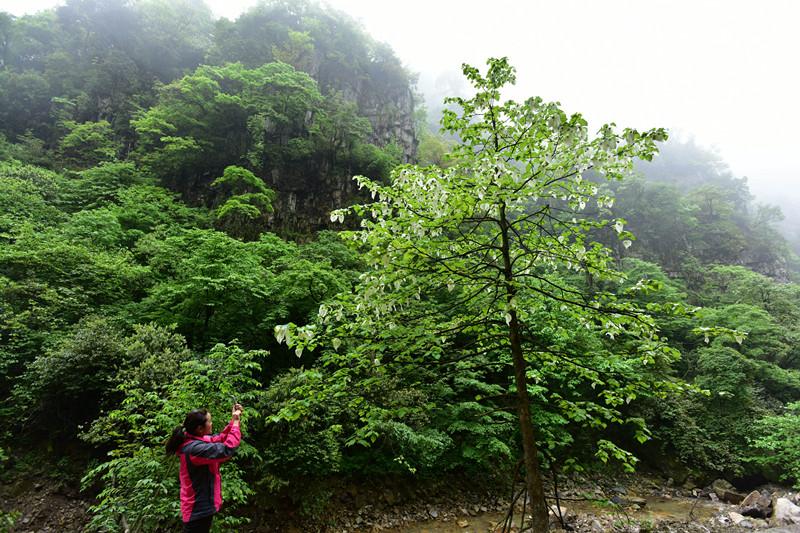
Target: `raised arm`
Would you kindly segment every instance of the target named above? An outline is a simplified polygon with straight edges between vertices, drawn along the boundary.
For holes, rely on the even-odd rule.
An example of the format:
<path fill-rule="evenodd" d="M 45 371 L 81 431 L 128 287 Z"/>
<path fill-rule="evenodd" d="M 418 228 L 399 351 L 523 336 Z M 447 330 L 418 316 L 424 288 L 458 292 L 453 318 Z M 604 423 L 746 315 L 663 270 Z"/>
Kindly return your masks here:
<path fill-rule="evenodd" d="M 217 443 L 225 442 L 225 441 L 231 430 L 233 426 L 233 420 L 226 425 L 226 426 L 220 433 L 209 436 L 210 442 Z"/>
<path fill-rule="evenodd" d="M 209 441 L 215 443 L 220 443 L 225 442 L 234 425 L 238 427 L 241 414 L 243 407 L 237 403 L 233 407 L 231 420 L 220 433 L 210 436 Z"/>
<path fill-rule="evenodd" d="M 221 439 L 215 442 L 203 441 L 194 441 L 191 447 L 188 451 L 189 457 L 192 463 L 197 465 L 201 464 L 220 463 L 229 460 L 234 454 L 241 441 L 241 435 L 238 420 L 234 420 L 226 427 L 227 433 L 223 433 L 214 436 Z"/>

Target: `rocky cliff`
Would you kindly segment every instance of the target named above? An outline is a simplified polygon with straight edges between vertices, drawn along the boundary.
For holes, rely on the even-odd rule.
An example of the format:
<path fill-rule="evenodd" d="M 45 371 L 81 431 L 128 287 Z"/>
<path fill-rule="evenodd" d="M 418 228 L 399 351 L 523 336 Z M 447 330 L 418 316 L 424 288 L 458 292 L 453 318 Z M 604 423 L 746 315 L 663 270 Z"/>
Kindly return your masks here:
<path fill-rule="evenodd" d="M 311 166 L 301 173 L 273 173 L 266 181 L 277 193 L 274 212 L 270 220 L 270 229 L 283 234 L 303 234 L 324 229 L 341 227 L 330 222 L 330 211 L 358 201 L 365 201 L 367 197 L 360 197 L 358 189 L 352 178 L 356 170 L 334 169 L 329 160 L 315 167 Z M 403 163 L 415 162 L 418 143 L 414 126 L 414 103 L 413 90 L 405 73 L 388 81 L 383 73 L 377 72 L 374 77 L 350 80 L 346 84 L 327 88 L 328 91 L 340 91 L 345 98 L 356 103 L 359 115 L 368 119 L 373 129 L 365 141 L 382 148 L 394 143 L 401 149 Z M 325 84 L 323 79 L 320 84 L 325 91 Z"/>

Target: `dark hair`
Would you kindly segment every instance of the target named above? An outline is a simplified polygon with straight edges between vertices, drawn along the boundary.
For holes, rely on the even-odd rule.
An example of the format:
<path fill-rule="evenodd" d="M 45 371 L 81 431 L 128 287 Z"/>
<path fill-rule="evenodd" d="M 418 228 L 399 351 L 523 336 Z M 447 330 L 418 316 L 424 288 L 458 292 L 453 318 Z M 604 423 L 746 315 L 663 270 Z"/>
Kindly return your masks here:
<path fill-rule="evenodd" d="M 173 431 L 165 446 L 167 455 L 174 455 L 178 450 L 185 439 L 185 434 L 195 434 L 197 428 L 205 425 L 208 414 L 208 409 L 197 409 L 189 412 L 186 416 L 182 426 L 177 426 Z"/>

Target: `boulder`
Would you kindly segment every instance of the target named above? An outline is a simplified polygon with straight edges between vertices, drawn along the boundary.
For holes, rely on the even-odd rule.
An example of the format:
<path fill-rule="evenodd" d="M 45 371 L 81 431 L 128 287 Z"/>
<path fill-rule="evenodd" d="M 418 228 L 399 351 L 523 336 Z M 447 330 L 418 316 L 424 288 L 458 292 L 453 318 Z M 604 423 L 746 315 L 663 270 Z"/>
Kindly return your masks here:
<path fill-rule="evenodd" d="M 738 504 L 744 499 L 744 495 L 736 492 L 735 487 L 725 480 L 719 479 L 712 482 L 711 488 L 714 494 L 722 501 L 733 504 Z"/>
<path fill-rule="evenodd" d="M 739 512 L 743 515 L 755 518 L 768 518 L 771 514 L 772 501 L 768 493 L 761 493 L 758 491 L 754 490 L 745 497 L 740 504 Z"/>
<path fill-rule="evenodd" d="M 734 525 L 739 525 L 745 518 L 743 515 L 735 512 L 729 512 L 728 515 L 731 521 Z"/>
<path fill-rule="evenodd" d="M 744 495 L 740 493 L 733 491 L 726 491 L 720 499 L 728 503 L 733 504 L 738 504 L 744 499 Z"/>
<path fill-rule="evenodd" d="M 796 524 L 800 524 L 800 507 L 792 503 L 789 499 L 783 498 L 777 498 L 773 505 L 773 514 L 770 522 L 772 526 L 779 526 Z"/>
<path fill-rule="evenodd" d="M 697 484 L 695 482 L 692 478 L 687 478 L 687 480 L 683 483 L 682 488 L 687 491 L 692 491 L 696 489 L 697 488 Z"/>
<path fill-rule="evenodd" d="M 754 490 L 746 496 L 741 503 L 742 507 L 750 506 L 755 504 L 761 496 L 761 492 Z"/>
<path fill-rule="evenodd" d="M 713 481 L 710 487 L 713 492 L 716 493 L 719 498 L 722 499 L 722 494 L 726 491 L 734 491 L 735 489 L 731 483 L 726 480 L 722 479 L 718 479 Z"/>
<path fill-rule="evenodd" d="M 609 501 L 614 504 L 623 507 L 629 507 L 635 510 L 639 510 L 647 505 L 647 499 L 633 496 L 623 497 L 616 495 L 609 499 Z"/>
<path fill-rule="evenodd" d="M 626 498 L 626 500 L 629 505 L 636 505 L 640 507 L 645 507 L 648 501 L 644 498 L 630 496 Z"/>
<path fill-rule="evenodd" d="M 548 506 L 550 516 L 558 517 L 560 512 L 560 516 L 567 517 L 570 512 L 567 507 L 563 505 L 557 506 L 553 505 Z"/>

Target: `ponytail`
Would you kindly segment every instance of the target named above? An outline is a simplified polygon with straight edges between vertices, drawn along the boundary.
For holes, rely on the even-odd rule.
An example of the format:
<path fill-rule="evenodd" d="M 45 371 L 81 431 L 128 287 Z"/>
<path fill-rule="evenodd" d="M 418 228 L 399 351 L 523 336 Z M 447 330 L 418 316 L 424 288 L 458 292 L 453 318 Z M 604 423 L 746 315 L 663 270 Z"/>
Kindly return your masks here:
<path fill-rule="evenodd" d="M 191 411 L 186 415 L 183 426 L 176 426 L 167 442 L 165 446 L 167 456 L 175 455 L 180 448 L 186 437 L 186 434 L 195 434 L 198 427 L 205 425 L 207 418 L 209 412 L 205 409 L 197 409 Z"/>
<path fill-rule="evenodd" d="M 175 455 L 185 438 L 183 428 L 182 426 L 176 426 L 166 444 L 166 454 L 169 456 Z"/>

